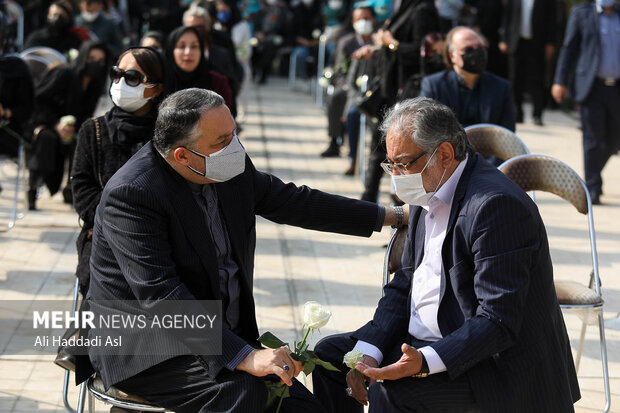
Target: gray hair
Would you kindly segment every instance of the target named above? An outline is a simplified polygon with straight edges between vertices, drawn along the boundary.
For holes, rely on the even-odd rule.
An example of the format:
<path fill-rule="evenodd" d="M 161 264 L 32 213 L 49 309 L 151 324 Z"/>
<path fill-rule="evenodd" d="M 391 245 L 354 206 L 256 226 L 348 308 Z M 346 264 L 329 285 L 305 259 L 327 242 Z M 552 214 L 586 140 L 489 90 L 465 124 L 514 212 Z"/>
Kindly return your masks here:
<path fill-rule="evenodd" d="M 467 138 L 467 135 L 450 108 L 433 99 L 421 97 L 405 100 L 395 105 L 386 112 L 384 119 L 380 126 L 380 130 L 385 136 L 390 129 L 394 128 L 393 132 L 400 135 L 410 136 L 414 143 L 421 149 L 429 153 L 433 152 L 442 142 L 448 142 L 453 146 L 456 160 L 460 161 L 464 159 L 467 153 L 473 153 L 473 149 Z"/>
<path fill-rule="evenodd" d="M 192 4 L 183 14 L 182 21 L 184 26 L 187 26 L 186 22 L 192 17 L 201 17 L 205 19 L 205 25 L 210 25 L 211 18 L 207 10 L 200 6 Z"/>
<path fill-rule="evenodd" d="M 202 88 L 191 88 L 178 91 L 167 97 L 160 105 L 153 138 L 153 144 L 162 156 L 167 157 L 171 149 L 176 146 L 191 145 L 200 135 L 198 124 L 203 114 L 207 111 L 226 104 L 224 99 L 217 93 Z"/>

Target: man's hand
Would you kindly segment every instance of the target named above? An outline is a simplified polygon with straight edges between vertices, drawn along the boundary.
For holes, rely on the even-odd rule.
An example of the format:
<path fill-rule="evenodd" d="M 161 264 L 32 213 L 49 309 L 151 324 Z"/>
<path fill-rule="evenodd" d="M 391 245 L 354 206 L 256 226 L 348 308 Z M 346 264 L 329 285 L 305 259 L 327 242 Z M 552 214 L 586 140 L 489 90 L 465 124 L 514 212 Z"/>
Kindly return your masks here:
<path fill-rule="evenodd" d="M 550 43 L 545 45 L 545 56 L 547 60 L 551 59 L 553 56 L 555 52 L 555 46 L 552 44 Z"/>
<path fill-rule="evenodd" d="M 356 369 L 366 376 L 376 380 L 395 380 L 406 377 L 410 377 L 415 374 L 419 373 L 422 367 L 422 354 L 415 348 L 406 344 L 402 344 L 401 349 L 403 354 L 397 362 L 381 368 L 377 368 L 366 364 L 367 363 L 358 363 Z"/>
<path fill-rule="evenodd" d="M 289 349 L 285 347 L 281 347 L 277 349 L 270 349 L 254 350 L 237 366 L 237 370 L 241 370 L 258 377 L 263 377 L 269 374 L 276 374 L 281 378 L 281 382 L 291 386 L 292 384 L 292 378 L 297 376 L 303 369 L 303 365 L 299 362 L 291 358 Z M 283 365 L 289 365 L 290 371 L 285 371 Z"/>
<path fill-rule="evenodd" d="M 509 52 L 509 47 L 507 43 L 502 41 L 503 42 L 499 42 L 498 45 L 499 50 L 504 54 L 508 54 Z"/>
<path fill-rule="evenodd" d="M 352 390 L 351 396 L 360 403 L 364 405 L 368 405 L 368 393 L 361 380 L 357 370 L 351 369 L 346 376 L 346 380 L 347 384 Z M 378 363 L 372 356 L 364 355 L 363 361 L 364 365 L 371 366 L 378 369 Z M 369 385 L 374 383 L 376 381 L 374 379 L 370 379 Z"/>
<path fill-rule="evenodd" d="M 551 92 L 552 96 L 557 103 L 561 103 L 561 102 L 568 94 L 567 87 L 564 85 L 557 84 L 553 84 L 552 87 Z"/>
<path fill-rule="evenodd" d="M 366 60 L 370 58 L 374 53 L 376 49 L 372 47 L 369 45 L 365 45 L 354 51 L 351 55 L 352 58 L 360 60 Z"/>

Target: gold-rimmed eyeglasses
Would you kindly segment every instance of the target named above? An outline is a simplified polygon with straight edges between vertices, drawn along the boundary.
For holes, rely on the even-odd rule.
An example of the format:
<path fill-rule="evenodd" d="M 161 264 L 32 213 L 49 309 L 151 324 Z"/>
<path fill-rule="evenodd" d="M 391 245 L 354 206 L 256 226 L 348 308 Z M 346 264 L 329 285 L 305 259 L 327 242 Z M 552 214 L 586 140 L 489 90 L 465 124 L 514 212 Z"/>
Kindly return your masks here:
<path fill-rule="evenodd" d="M 392 162 L 387 159 L 381 163 L 381 167 L 383 168 L 385 172 L 391 175 L 396 171 L 401 174 L 406 172 L 417 160 L 428 152 L 424 151 L 410 161 L 406 163 L 396 163 Z"/>

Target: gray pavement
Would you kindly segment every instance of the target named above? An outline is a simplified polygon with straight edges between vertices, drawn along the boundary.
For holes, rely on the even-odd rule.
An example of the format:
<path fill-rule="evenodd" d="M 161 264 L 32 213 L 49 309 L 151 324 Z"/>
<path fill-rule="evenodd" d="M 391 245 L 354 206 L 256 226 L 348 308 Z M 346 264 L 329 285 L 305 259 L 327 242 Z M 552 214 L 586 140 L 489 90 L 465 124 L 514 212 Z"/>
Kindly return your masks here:
<path fill-rule="evenodd" d="M 312 344 L 327 335 L 357 328 L 371 317 L 380 295 L 382 262 L 389 233 L 387 229 L 367 239 L 315 232 L 274 224 L 259 217 L 257 227 L 257 247 L 254 290 L 260 332 L 270 331 L 286 340 L 299 339 L 302 322 L 302 306 L 305 301 L 316 300 L 327 306 L 334 314 L 326 327 L 310 338 Z M 273 173 L 282 179 L 357 198 L 363 191 L 358 177 L 346 177 L 342 174 L 349 164 L 345 157 L 322 159 L 318 155 L 327 145 L 325 117 L 309 95 L 301 91 L 288 91 L 285 80 L 273 78 L 268 85 L 250 91 L 250 100 L 240 136 L 257 167 Z M 58 195 L 52 197 L 44 193 L 39 201 L 40 211 L 27 213 L 11 231 L 0 233 L 0 300 L 71 299 L 76 261 L 75 240 L 79 229 L 77 215 Z M 620 174 L 620 158 L 614 156 L 605 170 L 603 204 L 594 208 L 603 292 L 606 302 L 605 313 L 613 412 L 620 412 L 620 225 L 620 184 L 617 179 Z M 20 332 L 16 331 L 0 331 L 0 412 L 60 412 L 64 410 L 61 397 L 63 371 L 52 363 L 53 356 L 7 355 L 7 346 L 20 342 Z M 548 229 L 557 278 L 585 281 L 589 272 L 587 225 L 584 217 L 555 197 L 539 194 L 537 199 Z M 547 112 L 545 116 L 546 127 L 538 127 L 528 122 L 518 125 L 517 132 L 533 153 L 549 154 L 566 162 L 578 171 L 582 171 L 581 138 L 577 120 L 558 112 Z M 583 397 L 577 404 L 577 412 L 601 411 L 604 401 L 597 328 L 593 324 L 588 330 L 579 376 Z M 0 182 L 6 189 L 0 195 L 0 226 L 5 224 L 10 188 L 11 165 L 0 165 Z M 574 350 L 578 339 L 580 318 L 567 312 L 565 318 Z M 381 203 L 388 204 L 389 181 L 383 178 Z M 77 393 L 73 388 L 69 399 L 75 404 Z M 98 402 L 97 411 L 105 412 L 109 409 Z"/>

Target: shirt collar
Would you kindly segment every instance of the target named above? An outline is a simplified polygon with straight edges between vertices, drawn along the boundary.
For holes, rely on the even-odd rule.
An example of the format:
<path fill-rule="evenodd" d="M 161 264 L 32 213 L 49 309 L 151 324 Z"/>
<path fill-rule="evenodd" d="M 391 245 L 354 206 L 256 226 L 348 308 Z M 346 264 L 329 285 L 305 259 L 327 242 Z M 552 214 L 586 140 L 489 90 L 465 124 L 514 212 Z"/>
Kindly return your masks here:
<path fill-rule="evenodd" d="M 432 206 L 436 201 L 440 201 L 449 206 L 452 202 L 456 189 L 458 183 L 468 160 L 468 154 L 463 161 L 461 161 L 453 173 L 450 177 L 429 200 L 429 204 Z"/>

